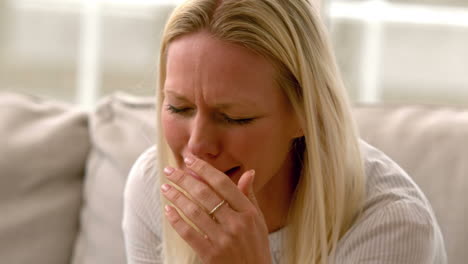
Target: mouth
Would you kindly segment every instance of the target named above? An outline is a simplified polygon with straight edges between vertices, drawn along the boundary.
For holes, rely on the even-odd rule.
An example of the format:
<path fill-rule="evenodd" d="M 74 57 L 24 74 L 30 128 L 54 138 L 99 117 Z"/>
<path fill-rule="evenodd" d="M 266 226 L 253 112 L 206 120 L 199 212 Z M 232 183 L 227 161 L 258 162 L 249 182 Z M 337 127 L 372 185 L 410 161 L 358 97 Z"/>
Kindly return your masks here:
<path fill-rule="evenodd" d="M 234 167 L 224 172 L 225 174 L 231 178 L 232 178 L 239 172 L 240 172 L 241 167 L 239 166 L 235 166 L 237 167 Z"/>

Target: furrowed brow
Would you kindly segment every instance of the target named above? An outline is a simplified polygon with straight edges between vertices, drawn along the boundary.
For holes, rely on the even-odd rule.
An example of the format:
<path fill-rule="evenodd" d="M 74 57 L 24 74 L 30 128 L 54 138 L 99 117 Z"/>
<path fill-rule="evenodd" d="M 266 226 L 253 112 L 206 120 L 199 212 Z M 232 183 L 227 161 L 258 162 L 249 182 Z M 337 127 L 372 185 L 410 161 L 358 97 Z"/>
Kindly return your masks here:
<path fill-rule="evenodd" d="M 166 94 L 170 94 L 172 96 L 176 99 L 181 101 L 190 102 L 190 100 L 189 100 L 184 96 L 172 90 L 164 89 L 164 90 Z"/>

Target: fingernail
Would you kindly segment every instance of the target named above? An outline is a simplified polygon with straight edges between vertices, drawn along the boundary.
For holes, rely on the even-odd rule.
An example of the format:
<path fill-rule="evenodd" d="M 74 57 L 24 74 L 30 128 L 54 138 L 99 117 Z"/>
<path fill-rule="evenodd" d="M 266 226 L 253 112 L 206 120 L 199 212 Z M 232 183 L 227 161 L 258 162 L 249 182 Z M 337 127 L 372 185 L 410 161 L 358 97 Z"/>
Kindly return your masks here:
<path fill-rule="evenodd" d="M 166 192 L 172 187 L 168 184 L 163 184 L 162 186 L 161 184 L 161 188 L 163 192 Z"/>
<path fill-rule="evenodd" d="M 252 168 L 249 172 L 251 176 L 254 176 L 255 174 L 255 170 L 253 169 Z"/>
<path fill-rule="evenodd" d="M 170 167 L 165 167 L 164 169 L 164 173 L 167 175 L 171 175 L 174 171 L 174 168 Z"/>
<path fill-rule="evenodd" d="M 195 161 L 193 157 L 186 157 L 185 156 L 184 161 L 187 165 L 192 165 L 194 162 Z"/>
<path fill-rule="evenodd" d="M 165 207 L 164 207 L 166 212 L 169 212 L 171 209 L 169 205 L 165 205 Z"/>

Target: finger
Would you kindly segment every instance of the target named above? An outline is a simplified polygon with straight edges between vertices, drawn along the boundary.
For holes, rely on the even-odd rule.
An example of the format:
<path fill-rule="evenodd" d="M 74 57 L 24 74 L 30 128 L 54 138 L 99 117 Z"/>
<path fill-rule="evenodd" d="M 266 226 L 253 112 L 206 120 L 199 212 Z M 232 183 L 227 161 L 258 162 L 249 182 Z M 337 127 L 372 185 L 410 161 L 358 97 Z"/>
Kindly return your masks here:
<path fill-rule="evenodd" d="M 259 209 L 259 206 L 255 195 L 254 188 L 255 170 L 249 170 L 248 172 L 243 175 L 242 176 L 239 180 L 238 185 L 239 190 L 246 196 L 247 196 L 250 201 L 254 204 L 257 209 Z"/>
<path fill-rule="evenodd" d="M 180 191 L 168 184 L 164 184 L 161 186 L 161 190 L 166 199 L 173 203 L 188 219 L 200 229 L 200 231 L 206 234 L 210 237 L 214 236 L 220 232 L 220 229 L 210 216 L 206 212 L 205 210 L 191 200 Z"/>
<path fill-rule="evenodd" d="M 210 186 L 203 182 L 197 179 L 193 176 L 188 173 L 178 169 L 170 167 L 165 167 L 164 172 L 167 178 L 188 193 L 193 199 L 197 203 L 204 208 L 208 212 L 218 204 L 222 201 L 222 199 Z"/>
<path fill-rule="evenodd" d="M 183 220 L 183 219 L 176 209 L 169 205 L 166 205 L 165 210 L 165 214 L 167 219 L 170 224 L 174 229 L 194 250 L 200 254 L 202 254 L 212 247 L 210 240 L 206 238 L 203 234 L 201 234 L 197 231 L 191 226 Z"/>
<path fill-rule="evenodd" d="M 219 196 L 223 197 L 235 211 L 243 211 L 248 210 L 251 204 L 248 198 L 240 192 L 236 185 L 233 183 L 229 177 L 212 166 L 208 163 L 194 156 L 191 156 L 184 159 L 186 166 L 199 176 L 211 186 L 213 190 L 217 192 Z"/>

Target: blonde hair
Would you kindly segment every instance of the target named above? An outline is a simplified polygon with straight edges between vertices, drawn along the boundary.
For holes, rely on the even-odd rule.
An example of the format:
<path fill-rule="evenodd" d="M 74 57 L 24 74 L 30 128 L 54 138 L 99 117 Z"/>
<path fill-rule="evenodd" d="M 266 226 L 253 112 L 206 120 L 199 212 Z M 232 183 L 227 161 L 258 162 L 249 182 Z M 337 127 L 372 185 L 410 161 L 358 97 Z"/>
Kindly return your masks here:
<path fill-rule="evenodd" d="M 166 58 L 168 47 L 172 41 L 187 34 L 205 30 L 218 39 L 240 45 L 262 55 L 272 63 L 277 71 L 277 82 L 291 103 L 302 125 L 304 136 L 293 143 L 293 148 L 301 164 L 300 178 L 290 206 L 286 231 L 286 237 L 283 243 L 283 263 L 331 263 L 338 241 L 351 226 L 361 210 L 364 191 L 365 179 L 357 134 L 345 90 L 335 63 L 335 59 L 317 8 L 305 0 L 190 0 L 177 7 L 166 24 L 161 47 L 157 106 L 160 111 L 163 98 L 162 91 L 166 74 Z M 200 261 L 194 252 L 164 220 L 162 250 L 165 263 L 196 263 Z M 172 163 L 174 158 L 165 141 L 159 121 L 159 167 Z"/>

